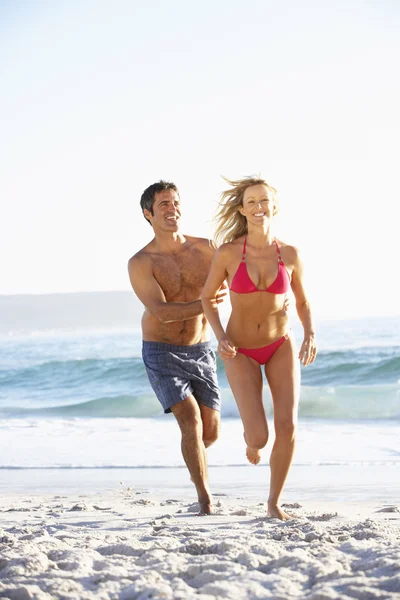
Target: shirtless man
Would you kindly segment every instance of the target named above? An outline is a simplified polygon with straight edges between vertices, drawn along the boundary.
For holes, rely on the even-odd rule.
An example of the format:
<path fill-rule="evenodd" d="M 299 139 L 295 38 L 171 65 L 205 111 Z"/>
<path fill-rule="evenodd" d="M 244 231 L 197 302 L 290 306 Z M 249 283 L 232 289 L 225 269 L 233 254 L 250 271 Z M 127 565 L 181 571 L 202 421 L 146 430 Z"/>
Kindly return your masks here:
<path fill-rule="evenodd" d="M 129 276 L 134 291 L 145 308 L 142 319 L 143 359 L 151 385 L 163 408 L 165 413 L 173 412 L 181 431 L 181 446 L 182 454 L 197 492 L 201 515 L 210 514 L 212 501 L 208 480 L 206 450 L 218 438 L 220 421 L 220 393 L 217 381 L 215 355 L 210 346 L 208 324 L 203 312 L 200 296 L 209 271 L 215 248 L 209 240 L 185 235 L 178 231 L 181 213 L 179 193 L 175 184 L 161 180 L 146 189 L 141 198 L 141 206 L 144 216 L 154 229 L 154 238 L 128 261 Z M 215 297 L 216 304 L 222 302 L 226 293 L 224 284 Z"/>

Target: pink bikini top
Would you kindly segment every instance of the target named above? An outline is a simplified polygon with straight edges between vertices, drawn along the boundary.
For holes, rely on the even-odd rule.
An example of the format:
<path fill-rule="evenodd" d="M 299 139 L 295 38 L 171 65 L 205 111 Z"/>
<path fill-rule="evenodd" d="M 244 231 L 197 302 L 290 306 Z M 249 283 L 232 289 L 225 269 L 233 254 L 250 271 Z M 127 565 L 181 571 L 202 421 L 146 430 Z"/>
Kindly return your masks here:
<path fill-rule="evenodd" d="M 231 285 L 230 290 L 237 293 L 242 294 L 257 292 L 267 292 L 275 294 L 282 294 L 288 292 L 290 285 L 290 278 L 282 259 L 279 247 L 275 239 L 273 240 L 276 247 L 278 262 L 278 273 L 273 283 L 265 289 L 259 290 L 250 278 L 247 270 L 246 259 L 246 245 L 247 239 L 245 237 L 242 254 L 242 259 L 234 276 Z"/>

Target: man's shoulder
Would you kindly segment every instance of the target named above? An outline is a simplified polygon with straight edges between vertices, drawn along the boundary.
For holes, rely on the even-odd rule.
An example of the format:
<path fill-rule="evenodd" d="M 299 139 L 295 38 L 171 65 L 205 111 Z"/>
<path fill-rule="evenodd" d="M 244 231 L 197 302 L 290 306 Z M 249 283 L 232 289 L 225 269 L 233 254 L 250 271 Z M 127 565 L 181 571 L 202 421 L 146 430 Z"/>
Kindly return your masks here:
<path fill-rule="evenodd" d="M 206 238 L 194 237 L 196 236 L 185 235 L 185 238 L 187 242 L 189 242 L 192 247 L 196 247 L 199 250 L 207 252 L 214 252 L 216 248 L 214 242 L 211 240 Z"/>
<path fill-rule="evenodd" d="M 128 259 L 128 268 L 130 269 L 140 265 L 145 265 L 151 262 L 151 242 L 141 249 Z"/>

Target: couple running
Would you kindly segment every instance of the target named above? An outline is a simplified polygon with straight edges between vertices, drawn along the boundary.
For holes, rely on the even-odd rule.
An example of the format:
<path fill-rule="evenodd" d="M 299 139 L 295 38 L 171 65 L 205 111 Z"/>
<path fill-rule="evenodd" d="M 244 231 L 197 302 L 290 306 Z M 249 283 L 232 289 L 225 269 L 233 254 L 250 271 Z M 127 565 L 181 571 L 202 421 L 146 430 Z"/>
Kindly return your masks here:
<path fill-rule="evenodd" d="M 297 248 L 276 239 L 271 229 L 277 209 L 276 190 L 260 177 L 248 177 L 237 181 L 228 181 L 230 188 L 222 194 L 217 217 L 216 241 L 223 243 L 217 248 L 208 240 L 185 235 L 180 232 L 180 197 L 176 185 L 162 180 L 147 188 L 140 199 L 143 215 L 154 229 L 154 239 L 129 260 L 128 269 L 132 288 L 145 308 L 142 319 L 143 359 L 151 385 L 165 412 L 174 414 L 180 428 L 182 454 L 196 488 L 201 515 L 211 514 L 212 498 L 208 481 L 206 449 L 218 439 L 220 422 L 220 393 L 217 380 L 215 356 L 209 340 L 208 322 L 218 341 L 218 350 L 243 423 L 247 458 L 253 464 L 260 462 L 260 451 L 268 442 L 268 426 L 262 399 L 263 378 L 261 368 L 264 368 L 273 399 L 275 439 L 270 459 L 270 491 L 268 501 L 268 515 L 284 520 L 290 518 L 278 504 L 294 453 L 300 382 L 298 358 L 304 366 L 313 363 L 316 355 L 315 337 L 310 306 L 304 286 L 303 267 Z M 304 339 L 298 353 L 288 325 L 286 294 L 290 288 L 294 294 L 297 313 L 304 329 Z M 228 283 L 232 310 L 225 332 L 219 317 L 218 306 L 227 294 Z"/>

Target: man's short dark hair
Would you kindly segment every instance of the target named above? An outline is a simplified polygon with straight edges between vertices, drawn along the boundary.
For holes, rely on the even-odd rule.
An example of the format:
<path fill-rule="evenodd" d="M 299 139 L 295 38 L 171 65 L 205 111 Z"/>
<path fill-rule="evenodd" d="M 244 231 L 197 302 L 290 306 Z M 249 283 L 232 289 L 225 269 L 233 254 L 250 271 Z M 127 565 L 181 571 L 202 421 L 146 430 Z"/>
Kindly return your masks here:
<path fill-rule="evenodd" d="M 179 192 L 177 186 L 172 182 L 167 181 L 163 180 L 159 180 L 159 181 L 151 185 L 146 189 L 144 191 L 141 197 L 140 203 L 142 210 L 146 209 L 154 216 L 153 207 L 155 199 L 155 194 L 161 192 L 165 190 L 171 190 L 176 192 L 179 197 Z M 151 224 L 149 220 L 145 217 L 147 221 Z"/>

